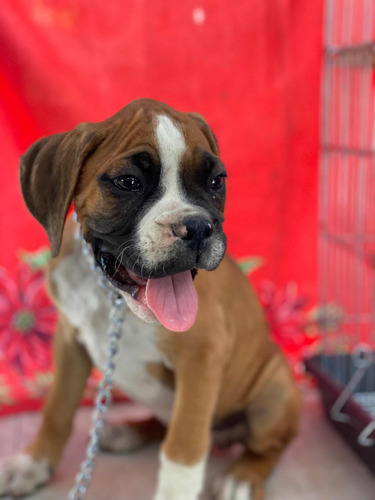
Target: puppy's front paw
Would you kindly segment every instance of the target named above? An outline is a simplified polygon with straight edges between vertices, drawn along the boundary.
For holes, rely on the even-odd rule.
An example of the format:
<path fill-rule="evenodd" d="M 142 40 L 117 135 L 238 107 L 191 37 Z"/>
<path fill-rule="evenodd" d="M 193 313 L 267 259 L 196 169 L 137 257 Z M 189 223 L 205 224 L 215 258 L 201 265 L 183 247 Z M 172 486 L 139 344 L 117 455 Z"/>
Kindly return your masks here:
<path fill-rule="evenodd" d="M 193 465 L 185 465 L 169 460 L 163 452 L 160 457 L 161 461 L 161 466 L 159 472 L 157 491 L 154 500 L 198 500 L 201 491 L 203 486 L 203 481 L 206 461 L 205 458 L 201 461 Z"/>
<path fill-rule="evenodd" d="M 99 442 L 99 446 L 102 451 L 118 453 L 119 452 L 127 453 L 138 449 L 142 447 L 144 443 L 140 434 L 136 430 L 124 425 L 106 425 L 103 430 Z"/>
<path fill-rule="evenodd" d="M 0 496 L 20 497 L 31 493 L 40 486 L 46 483 L 51 476 L 51 469 L 46 460 L 34 460 L 31 456 L 24 453 L 20 453 L 2 463 L 0 467 Z"/>
<path fill-rule="evenodd" d="M 230 475 L 225 475 L 227 476 L 220 477 L 215 480 L 212 487 L 212 493 L 211 498 L 214 500 L 252 500 L 252 487 L 248 482 L 244 481 L 239 481 Z"/>

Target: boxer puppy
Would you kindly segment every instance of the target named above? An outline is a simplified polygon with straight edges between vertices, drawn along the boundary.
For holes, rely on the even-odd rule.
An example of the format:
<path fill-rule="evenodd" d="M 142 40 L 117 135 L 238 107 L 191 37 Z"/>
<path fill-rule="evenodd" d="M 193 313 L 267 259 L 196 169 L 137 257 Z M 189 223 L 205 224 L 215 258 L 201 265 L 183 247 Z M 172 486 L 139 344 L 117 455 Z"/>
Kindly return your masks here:
<path fill-rule="evenodd" d="M 71 434 L 74 415 L 93 364 L 103 370 L 107 345 L 106 335 L 110 306 L 106 293 L 98 286 L 96 273 L 89 268 L 75 234 L 81 225 L 83 237 L 91 246 L 97 263 L 107 277 L 123 293 L 128 310 L 116 362 L 115 383 L 131 397 L 147 406 L 155 417 L 148 421 L 103 432 L 102 447 L 126 451 L 163 436 L 155 500 L 197 500 L 203 487 L 205 469 L 211 441 L 227 446 L 234 442 L 243 442 L 244 452 L 223 477 L 217 479 L 211 493 L 213 498 L 228 500 L 264 499 L 264 483 L 285 447 L 297 431 L 300 408 L 300 398 L 287 363 L 277 347 L 270 339 L 260 306 L 246 278 L 225 253 L 226 241 L 223 229 L 226 174 L 213 133 L 201 115 L 178 112 L 166 105 L 152 100 L 142 99 L 133 102 L 105 122 L 81 124 L 72 131 L 38 140 L 23 156 L 21 163 L 21 187 L 27 207 L 48 232 L 52 255 L 47 278 L 49 291 L 60 313 L 54 345 L 55 377 L 44 411 L 42 426 L 34 442 L 24 452 L 5 462 L 0 475 L 0 495 L 22 496 L 47 482 L 58 464 L 66 441 Z M 65 217 L 73 200 L 79 223 Z"/>

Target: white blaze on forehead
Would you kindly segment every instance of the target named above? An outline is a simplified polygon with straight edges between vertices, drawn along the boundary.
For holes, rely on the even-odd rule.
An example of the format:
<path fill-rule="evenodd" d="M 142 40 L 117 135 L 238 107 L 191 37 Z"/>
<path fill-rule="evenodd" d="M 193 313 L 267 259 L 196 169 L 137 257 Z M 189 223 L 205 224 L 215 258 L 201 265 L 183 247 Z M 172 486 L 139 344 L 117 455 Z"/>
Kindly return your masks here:
<path fill-rule="evenodd" d="M 139 249 L 143 260 L 148 266 L 153 267 L 168 260 L 170 250 L 176 238 L 172 233 L 171 225 L 180 221 L 186 216 L 202 213 L 202 208 L 189 202 L 184 193 L 181 176 L 181 167 L 184 155 L 187 149 L 184 135 L 182 130 L 177 123 L 164 114 L 155 115 L 155 134 L 161 166 L 160 179 L 161 196 L 147 211 L 139 223 L 137 232 Z"/>
<path fill-rule="evenodd" d="M 178 197 L 179 187 L 179 169 L 182 158 L 186 150 L 186 143 L 182 132 L 178 127 L 170 118 L 165 115 L 158 115 L 157 118 L 156 135 L 161 163 L 161 183 L 165 191 L 166 191 Z"/>

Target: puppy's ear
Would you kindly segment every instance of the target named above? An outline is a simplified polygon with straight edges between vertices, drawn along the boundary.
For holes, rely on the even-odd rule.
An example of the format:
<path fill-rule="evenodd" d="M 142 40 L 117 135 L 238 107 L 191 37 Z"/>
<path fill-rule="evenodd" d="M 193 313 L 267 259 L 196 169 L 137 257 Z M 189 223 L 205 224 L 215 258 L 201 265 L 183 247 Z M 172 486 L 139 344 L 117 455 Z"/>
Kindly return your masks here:
<path fill-rule="evenodd" d="M 212 151 L 218 156 L 219 156 L 219 150 L 218 143 L 215 136 L 212 131 L 205 119 L 199 114 L 194 112 L 191 112 L 187 113 L 191 118 L 195 120 L 206 137 L 208 141 Z"/>
<path fill-rule="evenodd" d="M 26 205 L 31 213 L 44 227 L 50 240 L 52 256 L 56 256 L 59 252 L 65 220 L 73 198 L 83 164 L 88 157 L 98 146 L 103 140 L 105 136 L 96 130 L 94 124 L 83 123 L 70 132 L 62 133 L 43 138 L 34 143 L 21 158 L 20 169 L 20 179 L 22 192 Z"/>

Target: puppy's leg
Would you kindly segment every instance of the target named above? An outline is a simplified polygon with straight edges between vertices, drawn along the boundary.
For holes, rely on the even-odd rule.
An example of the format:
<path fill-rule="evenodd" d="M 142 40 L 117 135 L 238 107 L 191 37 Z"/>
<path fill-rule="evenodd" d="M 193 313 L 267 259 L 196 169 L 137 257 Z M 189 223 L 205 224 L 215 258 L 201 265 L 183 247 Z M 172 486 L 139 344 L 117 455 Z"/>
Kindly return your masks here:
<path fill-rule="evenodd" d="M 0 472 L 0 496 L 7 495 L 14 497 L 29 494 L 39 486 L 47 482 L 59 461 L 65 444 L 71 432 L 74 414 L 79 404 L 86 382 L 91 370 L 92 364 L 84 348 L 77 343 L 75 330 L 64 317 L 60 316 L 57 330 L 54 340 L 54 381 L 48 396 L 43 413 L 42 425 L 34 442 L 23 452 L 8 460 L 4 463 Z"/>
<path fill-rule="evenodd" d="M 221 375 L 221 360 L 211 353 L 206 353 L 191 360 L 183 360 L 176 370 L 176 394 L 173 412 L 161 453 L 161 463 L 155 500 L 197 500 L 203 486 L 206 461 L 209 450 L 211 422 L 216 404 Z"/>
<path fill-rule="evenodd" d="M 161 440 L 165 434 L 165 426 L 153 417 L 146 420 L 136 421 L 127 421 L 120 425 L 108 425 L 104 428 L 99 442 L 100 448 L 104 451 L 119 453 L 128 453 L 143 447 L 148 444 Z"/>
<path fill-rule="evenodd" d="M 301 407 L 301 398 L 290 371 L 286 364 L 282 361 L 274 372 L 273 376 L 261 389 L 258 394 L 251 402 L 248 407 L 248 420 L 249 430 L 246 444 L 247 448 L 242 457 L 231 467 L 226 475 L 217 479 L 213 486 L 213 498 L 223 500 L 264 500 L 264 491 L 265 481 L 269 475 L 287 445 L 297 432 Z"/>

